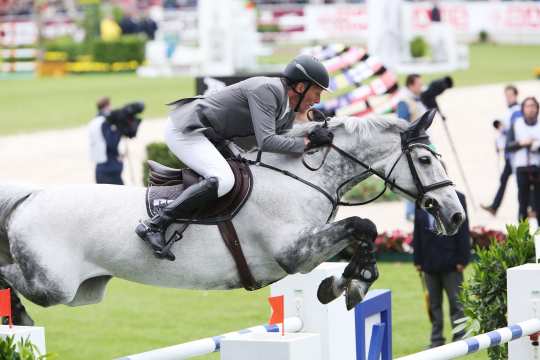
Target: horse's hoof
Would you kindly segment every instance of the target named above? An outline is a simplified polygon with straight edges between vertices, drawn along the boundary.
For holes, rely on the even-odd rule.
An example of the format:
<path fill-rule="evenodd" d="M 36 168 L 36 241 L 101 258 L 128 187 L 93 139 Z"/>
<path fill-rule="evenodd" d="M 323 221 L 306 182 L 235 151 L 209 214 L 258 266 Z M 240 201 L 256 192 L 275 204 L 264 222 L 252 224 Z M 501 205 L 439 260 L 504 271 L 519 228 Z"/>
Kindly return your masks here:
<path fill-rule="evenodd" d="M 346 303 L 347 311 L 352 309 L 363 300 L 367 293 L 371 285 L 356 279 L 351 279 L 349 283 L 345 290 Z"/>
<path fill-rule="evenodd" d="M 336 279 L 333 275 L 323 280 L 320 284 L 318 288 L 317 295 L 319 301 L 323 304 L 327 304 L 339 297 L 344 290 L 338 288 Z"/>

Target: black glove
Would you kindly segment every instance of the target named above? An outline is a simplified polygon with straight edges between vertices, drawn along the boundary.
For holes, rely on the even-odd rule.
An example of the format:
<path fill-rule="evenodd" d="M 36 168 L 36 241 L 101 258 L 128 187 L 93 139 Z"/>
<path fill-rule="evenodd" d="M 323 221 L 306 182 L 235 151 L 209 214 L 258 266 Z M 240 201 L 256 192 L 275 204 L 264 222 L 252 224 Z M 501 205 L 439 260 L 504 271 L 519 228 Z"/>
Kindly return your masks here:
<path fill-rule="evenodd" d="M 326 127 L 316 126 L 308 135 L 309 142 L 306 148 L 311 149 L 317 147 L 331 144 L 334 136 L 332 132 Z"/>

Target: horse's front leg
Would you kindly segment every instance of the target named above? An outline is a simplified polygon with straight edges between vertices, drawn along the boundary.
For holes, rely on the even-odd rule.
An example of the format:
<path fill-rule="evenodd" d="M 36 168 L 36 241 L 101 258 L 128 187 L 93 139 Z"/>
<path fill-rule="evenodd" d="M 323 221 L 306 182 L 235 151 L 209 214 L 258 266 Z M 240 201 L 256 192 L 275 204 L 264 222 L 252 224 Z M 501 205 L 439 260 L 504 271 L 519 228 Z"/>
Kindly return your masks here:
<path fill-rule="evenodd" d="M 356 248 L 350 262 L 339 279 L 333 276 L 327 278 L 321 282 L 317 295 L 320 302 L 326 304 L 332 301 L 338 297 L 345 291 L 347 309 L 349 310 L 355 307 L 366 295 L 371 285 L 379 276 L 375 258 L 375 247 L 374 242 L 377 235 L 377 230 L 375 225 L 372 221 L 356 217 L 346 218 L 349 226 L 348 231 L 352 243 L 356 243 Z"/>
<path fill-rule="evenodd" d="M 356 250 L 349 264 L 340 278 L 332 277 L 325 279 L 319 287 L 318 296 L 319 300 L 325 304 L 337 298 L 346 290 L 347 306 L 350 309 L 363 299 L 370 286 L 378 277 L 378 272 L 375 262 L 373 242 L 377 234 L 376 226 L 370 220 L 357 217 L 351 217 L 333 223 L 311 229 L 305 232 L 292 244 L 281 251 L 276 259 L 287 273 L 292 274 L 298 272 L 307 273 L 324 261 L 334 256 L 351 244 L 356 244 Z"/>

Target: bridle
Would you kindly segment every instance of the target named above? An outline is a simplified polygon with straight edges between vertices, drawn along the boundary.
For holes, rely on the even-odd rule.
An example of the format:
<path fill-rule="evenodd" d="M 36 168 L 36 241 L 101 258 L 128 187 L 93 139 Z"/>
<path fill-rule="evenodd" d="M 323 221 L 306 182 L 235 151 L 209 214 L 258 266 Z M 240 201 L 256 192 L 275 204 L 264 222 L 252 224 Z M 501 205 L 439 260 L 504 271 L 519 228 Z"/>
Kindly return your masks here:
<path fill-rule="evenodd" d="M 317 167 L 311 167 L 303 157 L 302 162 L 305 167 L 312 171 L 317 171 L 323 166 L 330 151 L 334 150 L 347 159 L 364 167 L 366 170 L 360 174 L 350 177 L 338 186 L 335 197 L 322 188 L 287 171 L 261 162 L 261 152 L 257 155 L 257 160 L 250 163 L 280 172 L 301 182 L 315 189 L 327 197 L 333 206 L 332 215 L 338 206 L 356 206 L 368 204 L 374 201 L 384 194 L 387 188 L 395 189 L 415 200 L 419 206 L 427 193 L 441 188 L 454 185 L 451 180 L 444 180 L 428 185 L 424 185 L 421 180 L 412 158 L 412 151 L 416 148 L 424 148 L 433 154 L 437 159 L 441 156 L 430 146 L 429 137 L 424 131 L 421 132 L 408 130 L 401 133 L 401 153 L 395 161 L 387 175 L 376 170 L 355 156 L 332 143 L 326 149 L 321 164 Z M 341 196 L 341 191 L 348 183 L 367 175 L 374 175 L 380 178 L 384 181 L 384 189 L 374 197 L 366 201 L 352 203 L 339 200 Z M 407 162 L 417 191 L 415 194 L 399 185 L 391 177 L 392 174 L 403 155 L 407 158 Z M 328 127 L 326 116 L 317 110 L 310 110 L 318 112 L 315 116 L 324 119 L 323 127 Z M 433 213 L 438 210 L 437 205 L 432 205 L 428 210 Z M 308 120 L 314 121 L 314 115 L 308 114 Z"/>

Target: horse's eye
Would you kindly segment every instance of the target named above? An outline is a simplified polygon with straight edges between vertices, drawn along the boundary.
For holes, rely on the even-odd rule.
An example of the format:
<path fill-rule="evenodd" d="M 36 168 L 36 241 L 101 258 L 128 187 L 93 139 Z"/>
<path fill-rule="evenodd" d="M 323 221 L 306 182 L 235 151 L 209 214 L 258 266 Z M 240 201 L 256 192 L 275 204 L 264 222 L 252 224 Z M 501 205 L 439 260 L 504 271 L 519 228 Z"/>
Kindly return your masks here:
<path fill-rule="evenodd" d="M 431 164 L 431 158 L 428 156 L 423 156 L 419 157 L 420 164 L 421 163 L 427 165 Z"/>

